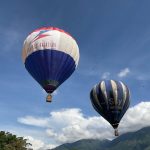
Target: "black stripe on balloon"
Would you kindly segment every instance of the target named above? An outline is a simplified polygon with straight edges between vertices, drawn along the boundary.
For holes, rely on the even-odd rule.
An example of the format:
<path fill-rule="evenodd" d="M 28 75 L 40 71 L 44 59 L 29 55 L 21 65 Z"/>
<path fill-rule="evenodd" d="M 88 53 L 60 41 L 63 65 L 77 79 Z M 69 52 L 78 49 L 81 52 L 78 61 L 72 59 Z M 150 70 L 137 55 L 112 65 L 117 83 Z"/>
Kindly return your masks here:
<path fill-rule="evenodd" d="M 114 89 L 113 88 L 111 81 L 110 80 L 106 82 L 106 88 L 108 89 L 106 89 L 108 97 L 108 99 L 109 105 L 108 103 L 109 107 L 109 111 L 111 115 L 109 117 L 109 122 L 114 128 L 113 124 L 119 123 L 120 121 L 120 116 L 121 112 L 119 111 L 117 106 L 115 104 L 115 98 L 113 92 Z M 118 81 L 112 80 L 115 82 L 116 86 L 118 85 L 117 82 Z M 117 101 L 118 103 L 118 98 Z"/>
<path fill-rule="evenodd" d="M 101 102 L 101 105 L 103 109 L 103 112 L 101 112 L 101 108 L 100 110 L 99 106 L 95 108 L 99 109 L 98 110 L 99 114 L 101 114 L 105 120 L 106 119 L 111 125 L 112 121 L 114 123 L 112 116 L 112 115 L 111 111 L 107 108 L 109 108 L 106 102 L 107 100 L 105 102 L 105 98 L 100 87 L 100 83 L 98 86 L 97 84 L 97 89 L 102 97 L 100 97 L 99 102 Z M 98 105 L 95 105 L 96 101 L 95 102 L 94 104 L 94 102 L 93 100 L 94 105 L 96 106 Z M 102 99 L 103 101 L 105 103 L 102 103 Z"/>
<path fill-rule="evenodd" d="M 100 115 L 104 117 L 104 112 L 99 106 L 97 103 L 93 94 L 93 90 L 95 89 L 92 89 L 90 93 L 90 96 L 91 102 L 94 108 Z"/>
<path fill-rule="evenodd" d="M 114 101 L 113 86 L 112 88 L 111 80 L 107 80 L 105 81 L 106 87 L 107 98 L 109 109 L 111 108 L 109 107 L 114 107 L 115 106 Z"/>
<path fill-rule="evenodd" d="M 118 109 L 121 109 L 123 104 L 123 88 L 120 82 L 116 81 L 115 82 L 117 86 L 117 103 Z"/>
<path fill-rule="evenodd" d="M 104 109 L 104 111 L 107 111 L 108 109 L 107 103 L 106 102 L 107 100 L 104 95 L 101 88 L 100 89 L 101 81 L 100 83 L 96 85 L 96 91 L 98 99 L 100 104 Z"/>
<path fill-rule="evenodd" d="M 111 111 L 112 111 L 116 110 L 115 101 L 114 93 L 113 92 L 114 90 L 110 79 L 108 83 L 109 83 L 108 86 L 109 84 L 108 88 L 109 87 L 108 91 L 109 99 L 108 100 Z M 115 83 L 117 82 L 113 80 Z"/>

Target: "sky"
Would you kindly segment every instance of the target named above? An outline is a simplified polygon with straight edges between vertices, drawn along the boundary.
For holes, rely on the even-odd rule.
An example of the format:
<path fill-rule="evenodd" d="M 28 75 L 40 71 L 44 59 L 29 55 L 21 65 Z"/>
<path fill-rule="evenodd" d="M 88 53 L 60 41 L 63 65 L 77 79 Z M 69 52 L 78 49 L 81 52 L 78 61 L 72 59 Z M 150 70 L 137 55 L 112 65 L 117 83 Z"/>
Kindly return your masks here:
<path fill-rule="evenodd" d="M 113 129 L 104 119 L 97 114 L 91 105 L 89 94 L 93 86 L 104 79 L 113 79 L 122 81 L 129 87 L 131 94 L 131 102 L 130 107 L 120 124 L 119 129 L 121 134 L 130 131 L 134 131 L 146 126 L 150 126 L 150 103 L 149 99 L 150 79 L 150 69 L 149 65 L 150 53 L 150 8 L 150 1 L 146 0 L 96 0 L 92 1 L 88 0 L 61 0 L 23 0 L 25 1 L 15 0 L 11 1 L 5 0 L 1 0 L 0 11 L 0 45 L 1 49 L 0 54 L 0 116 L 0 130 L 4 130 L 29 139 L 35 150 L 41 150 L 54 147 L 67 142 L 72 142 L 86 138 L 113 139 Z M 39 27 L 55 26 L 68 32 L 76 39 L 78 44 L 80 53 L 80 58 L 78 66 L 76 70 L 69 79 L 62 84 L 56 91 L 53 96 L 53 102 L 50 104 L 45 102 L 46 94 L 34 79 L 27 72 L 22 61 L 22 51 L 23 43 L 28 34 Z"/>

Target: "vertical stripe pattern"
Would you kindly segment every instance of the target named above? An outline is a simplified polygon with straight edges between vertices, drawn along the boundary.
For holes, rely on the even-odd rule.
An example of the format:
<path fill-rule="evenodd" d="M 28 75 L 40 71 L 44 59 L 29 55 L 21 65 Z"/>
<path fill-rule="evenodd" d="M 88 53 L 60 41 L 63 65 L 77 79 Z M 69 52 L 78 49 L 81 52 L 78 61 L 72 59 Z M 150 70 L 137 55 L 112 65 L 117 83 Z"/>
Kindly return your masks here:
<path fill-rule="evenodd" d="M 117 128 L 121 119 L 127 110 L 130 104 L 130 95 L 128 87 L 122 82 L 121 81 L 109 80 L 105 80 L 103 81 L 102 81 L 98 84 L 94 86 L 90 93 L 90 96 L 92 104 L 95 110 L 102 116 L 115 128 Z"/>

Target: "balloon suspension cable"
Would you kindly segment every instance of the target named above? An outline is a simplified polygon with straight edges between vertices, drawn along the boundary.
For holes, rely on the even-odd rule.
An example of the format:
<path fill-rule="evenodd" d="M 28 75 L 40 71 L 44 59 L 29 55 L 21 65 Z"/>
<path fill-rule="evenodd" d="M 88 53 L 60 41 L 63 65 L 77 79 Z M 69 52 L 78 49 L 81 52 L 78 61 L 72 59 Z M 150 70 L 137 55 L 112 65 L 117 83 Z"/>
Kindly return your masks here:
<path fill-rule="evenodd" d="M 114 131 L 114 135 L 116 136 L 120 136 L 119 135 L 118 129 L 115 129 Z"/>
<path fill-rule="evenodd" d="M 52 96 L 49 92 L 46 98 L 46 102 L 52 102 Z"/>

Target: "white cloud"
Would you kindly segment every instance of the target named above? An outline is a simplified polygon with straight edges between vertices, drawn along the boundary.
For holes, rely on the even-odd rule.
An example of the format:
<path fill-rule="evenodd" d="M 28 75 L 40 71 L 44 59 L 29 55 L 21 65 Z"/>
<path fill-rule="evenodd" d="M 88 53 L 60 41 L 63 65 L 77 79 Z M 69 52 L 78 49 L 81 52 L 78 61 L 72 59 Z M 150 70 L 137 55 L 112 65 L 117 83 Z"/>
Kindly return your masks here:
<path fill-rule="evenodd" d="M 45 144 L 42 140 L 36 139 L 30 136 L 28 136 L 24 138 L 27 139 L 27 142 L 33 145 L 29 145 L 28 148 L 32 148 L 34 150 L 45 150 L 54 148 L 58 145 L 52 144 Z"/>
<path fill-rule="evenodd" d="M 50 137 L 56 137 L 57 136 L 57 132 L 56 134 L 52 129 L 47 129 L 46 132 L 49 136 Z"/>
<path fill-rule="evenodd" d="M 40 150 L 46 149 L 45 150 L 54 148 L 59 145 L 51 144 L 47 144 L 49 145 L 45 145 L 43 149 Z"/>
<path fill-rule="evenodd" d="M 32 138 L 34 137 L 28 136 L 24 138 L 28 140 L 26 141 L 29 142 L 31 144 L 33 145 L 28 147 L 31 148 L 35 150 L 38 150 L 44 147 L 44 142 L 40 140 L 36 139 Z"/>
<path fill-rule="evenodd" d="M 109 72 L 105 72 L 103 73 L 101 78 L 104 79 L 109 79 L 110 73 Z"/>
<path fill-rule="evenodd" d="M 54 111 L 50 113 L 50 116 L 46 118 L 46 123 L 41 123 L 41 127 L 45 126 L 45 131 L 49 139 L 53 141 L 52 145 L 57 145 L 68 142 L 73 142 L 82 139 L 86 139 L 91 138 L 96 139 L 94 138 L 103 139 L 113 139 L 114 137 L 113 133 L 113 129 L 109 123 L 101 117 L 94 116 L 92 117 L 88 117 L 84 116 L 84 115 L 80 109 L 76 108 L 71 108 L 73 109 L 63 109 L 58 111 Z M 130 107 L 126 114 L 123 118 L 119 126 L 120 134 L 130 131 L 134 131 L 139 129 L 143 127 L 150 126 L 150 102 L 142 102 L 131 108 Z M 43 120 L 41 118 L 39 119 L 35 117 L 31 117 L 33 118 L 39 122 Z M 28 117 L 26 117 L 25 116 L 26 122 L 20 122 L 29 125 L 29 123 L 27 123 L 27 121 Z M 37 126 L 36 122 L 35 121 L 35 126 Z M 31 125 L 34 125 L 33 121 Z M 31 121 L 29 118 L 29 122 Z M 43 122 L 45 119 L 44 117 Z"/>
<path fill-rule="evenodd" d="M 123 78 L 121 77 L 125 77 L 130 73 L 130 69 L 128 68 L 126 68 L 122 70 L 118 73 L 118 77 Z"/>
<path fill-rule="evenodd" d="M 27 117 L 18 118 L 17 121 L 23 124 L 31 125 L 36 126 L 43 127 L 47 127 L 49 119 L 48 121 L 48 118 L 41 118 L 37 117 L 37 118 L 30 116 L 25 116 Z"/>
<path fill-rule="evenodd" d="M 135 131 L 141 128 L 148 126 L 150 126 L 150 102 L 142 102 L 137 105 L 129 109 L 125 115 L 120 125 L 120 128 L 122 132 Z"/>

